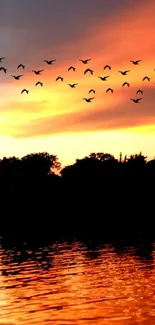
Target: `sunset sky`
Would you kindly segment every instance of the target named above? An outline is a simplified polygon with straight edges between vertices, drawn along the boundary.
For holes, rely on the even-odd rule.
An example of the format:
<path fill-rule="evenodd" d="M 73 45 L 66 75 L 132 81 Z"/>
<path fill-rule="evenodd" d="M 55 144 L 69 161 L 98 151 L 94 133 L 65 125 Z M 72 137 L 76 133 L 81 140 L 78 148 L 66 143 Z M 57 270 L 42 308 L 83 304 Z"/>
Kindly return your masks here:
<path fill-rule="evenodd" d="M 155 154 L 155 43 L 154 39 L 155 31 L 155 0 L 64 0 L 32 0 L 31 2 L 23 0 L 1 0 L 0 27 L 0 57 L 7 57 L 0 65 L 8 69 L 6 74 L 0 70 L 0 157 L 7 156 L 16 156 L 20 157 L 29 153 L 46 151 L 52 154 L 56 154 L 63 165 L 74 163 L 76 158 L 81 158 L 91 152 L 104 151 L 119 156 L 120 150 L 124 155 L 142 151 L 150 160 Z M 88 91 L 92 88 L 96 90 L 95 99 L 90 103 L 85 102 L 82 98 L 89 97 Z M 17 75 L 23 73 L 22 69 L 17 69 L 17 65 L 22 63 L 26 66 L 23 77 L 19 81 L 12 78 L 12 74 Z M 134 103 L 129 99 L 141 97 L 135 93 L 140 88 L 144 91 L 143 98 L 139 104 Z M 36 76 L 31 70 L 45 69 L 40 76 Z M 82 73 L 88 67 L 94 70 L 94 75 Z M 131 70 L 127 76 L 122 76 L 117 70 Z M 86 59 L 92 58 L 88 65 L 84 65 L 79 59 Z M 134 66 L 129 60 L 142 60 L 138 66 Z M 53 65 L 47 65 L 44 60 L 56 59 Z M 69 88 L 68 83 L 79 83 L 75 89 Z M 112 65 L 112 71 L 102 69 L 106 64 Z M 101 81 L 98 76 L 110 76 L 107 81 Z M 114 88 L 114 93 L 104 93 L 108 87 Z M 35 86 L 36 81 L 43 81 L 44 87 Z M 76 66 L 76 72 L 67 70 L 70 65 Z M 124 81 L 131 83 L 130 87 L 121 87 Z M 23 88 L 29 89 L 29 94 L 20 94 Z M 54 80 L 60 75 L 64 78 L 64 82 Z M 142 80 L 144 76 L 150 77 L 150 82 Z"/>

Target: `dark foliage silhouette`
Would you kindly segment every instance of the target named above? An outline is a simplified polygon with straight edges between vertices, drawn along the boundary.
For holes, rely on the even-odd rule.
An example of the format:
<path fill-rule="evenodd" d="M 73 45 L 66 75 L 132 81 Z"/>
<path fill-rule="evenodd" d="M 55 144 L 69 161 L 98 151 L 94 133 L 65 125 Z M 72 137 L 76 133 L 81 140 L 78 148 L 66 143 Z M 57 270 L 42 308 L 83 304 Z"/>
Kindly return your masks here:
<path fill-rule="evenodd" d="M 154 236 L 154 193 L 155 171 L 155 160 L 147 161 L 147 157 L 141 153 L 123 157 L 121 153 L 119 159 L 108 153 L 99 152 L 90 154 L 81 159 L 77 159 L 74 164 L 62 168 L 57 156 L 45 152 L 41 153 L 33 153 L 20 158 L 14 157 L 4 158 L 0 160 L 0 172 L 1 218 L 0 235 L 6 234 L 20 238 L 32 237 L 34 241 L 36 237 L 48 238 L 52 238 L 70 236 L 81 236 L 81 238 L 91 237 L 102 238 L 132 238 Z"/>

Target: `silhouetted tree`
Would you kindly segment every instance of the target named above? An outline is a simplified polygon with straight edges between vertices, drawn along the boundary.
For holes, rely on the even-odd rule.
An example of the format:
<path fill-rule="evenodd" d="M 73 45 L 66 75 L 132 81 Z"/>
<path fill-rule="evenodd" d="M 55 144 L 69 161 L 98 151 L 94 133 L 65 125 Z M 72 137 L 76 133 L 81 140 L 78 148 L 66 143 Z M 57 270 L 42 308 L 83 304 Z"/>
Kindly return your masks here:
<path fill-rule="evenodd" d="M 141 152 L 139 153 L 141 154 L 135 154 L 130 156 L 130 158 L 128 158 L 128 163 L 132 163 L 134 165 L 138 165 L 138 166 L 146 164 L 147 160 L 146 162 L 147 156 L 143 156 Z"/>
<path fill-rule="evenodd" d="M 25 156 L 21 159 L 23 163 L 24 167 L 24 169 L 28 174 L 41 175 L 48 175 L 52 173 L 57 170 L 60 170 L 61 166 L 61 164 L 58 160 L 57 156 L 55 155 L 51 155 L 46 152 L 42 152 L 44 153 L 33 153 Z"/>
<path fill-rule="evenodd" d="M 97 153 L 92 153 L 88 156 L 84 157 L 87 158 L 91 158 L 95 160 L 105 161 L 109 160 L 107 161 L 112 160 L 116 160 L 113 155 L 112 155 L 108 153 L 99 152 Z"/>
<path fill-rule="evenodd" d="M 81 159 L 76 159 L 75 163 L 61 169 L 61 164 L 56 155 L 51 155 L 47 152 L 27 154 L 20 159 L 15 157 L 4 158 L 0 160 L 0 185 L 1 211 L 4 207 L 5 213 L 0 217 L 1 225 L 0 230 L 7 229 L 9 224 L 10 233 L 20 227 L 22 236 L 23 232 L 34 234 L 34 229 L 39 228 L 41 234 L 44 228 L 45 234 L 61 230 L 63 234 L 71 231 L 72 235 L 76 233 L 86 234 L 100 233 L 101 236 L 109 232 L 113 236 L 127 236 L 146 233 L 150 234 L 153 229 L 153 222 L 151 209 L 154 208 L 155 159 L 147 163 L 147 157 L 141 153 L 132 155 L 129 158 L 117 159 L 111 154 L 102 152 L 93 152 Z M 60 170 L 60 176 L 56 175 Z M 38 218 L 41 213 L 42 219 Z M 148 217 L 144 219 L 143 214 Z M 4 219 L 4 215 L 9 217 Z"/>
<path fill-rule="evenodd" d="M 8 158 L 4 157 L 0 162 L 0 176 L 7 177 L 16 176 L 20 174 L 21 172 L 21 161 L 20 159 L 13 156 L 14 157 L 10 157 Z"/>

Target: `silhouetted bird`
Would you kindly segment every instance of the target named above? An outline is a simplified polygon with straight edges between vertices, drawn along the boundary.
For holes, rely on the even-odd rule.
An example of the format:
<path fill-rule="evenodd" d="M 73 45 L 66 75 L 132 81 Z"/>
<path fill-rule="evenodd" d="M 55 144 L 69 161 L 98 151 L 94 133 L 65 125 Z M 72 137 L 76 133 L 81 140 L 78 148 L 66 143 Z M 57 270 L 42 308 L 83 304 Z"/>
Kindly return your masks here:
<path fill-rule="evenodd" d="M 7 69 L 3 67 L 0 67 L 0 71 L 3 70 L 5 74 L 6 72 L 7 74 Z"/>
<path fill-rule="evenodd" d="M 28 94 L 29 92 L 29 90 L 25 89 L 24 88 L 21 92 L 21 94 L 25 92 Z"/>
<path fill-rule="evenodd" d="M 98 79 L 99 77 L 102 81 L 106 81 L 107 78 L 109 78 L 109 76 L 102 77 L 98 76 Z"/>
<path fill-rule="evenodd" d="M 139 89 L 136 93 L 136 94 L 140 93 L 143 94 L 143 91 Z"/>
<path fill-rule="evenodd" d="M 106 90 L 106 93 L 110 91 L 113 93 L 113 89 L 109 88 Z"/>
<path fill-rule="evenodd" d="M 131 98 L 132 101 L 136 103 L 140 103 L 138 102 L 143 98 L 133 99 Z"/>
<path fill-rule="evenodd" d="M 83 64 L 87 64 L 91 59 L 89 59 L 81 60 L 80 58 L 79 62 L 80 60 Z"/>
<path fill-rule="evenodd" d="M 45 70 L 43 69 L 41 70 L 37 70 L 39 71 L 32 70 L 32 72 L 33 72 L 37 75 L 38 75 L 43 71 Z"/>
<path fill-rule="evenodd" d="M 16 75 L 18 76 L 11 75 L 14 79 L 19 80 L 20 80 L 20 78 L 24 75 Z"/>
<path fill-rule="evenodd" d="M 77 83 L 73 84 L 68 84 L 71 88 L 75 88 L 76 84 L 77 85 L 79 84 Z"/>
<path fill-rule="evenodd" d="M 93 75 L 93 70 L 92 70 L 88 68 L 88 70 L 87 68 L 84 72 L 85 75 L 88 71 L 89 72 Z"/>
<path fill-rule="evenodd" d="M 60 76 L 59 75 L 56 79 L 56 81 L 61 80 L 63 83 L 64 78 Z"/>
<path fill-rule="evenodd" d="M 0 62 L 3 62 L 1 61 L 5 59 L 5 57 L 1 57 L 0 60 Z"/>
<path fill-rule="evenodd" d="M 125 70 L 127 71 L 117 71 L 123 75 L 127 75 L 128 72 L 130 72 L 130 70 Z"/>
<path fill-rule="evenodd" d="M 44 60 L 44 62 L 45 62 L 49 65 L 53 64 L 53 62 L 57 61 L 54 59 L 55 60 L 51 60 L 47 61 L 49 60 Z"/>
<path fill-rule="evenodd" d="M 19 64 L 17 67 L 18 70 L 20 67 L 24 69 L 25 69 L 25 66 L 23 64 Z"/>
<path fill-rule="evenodd" d="M 91 102 L 91 99 L 92 101 L 95 97 L 91 98 L 82 98 L 87 102 Z"/>
<path fill-rule="evenodd" d="M 39 81 L 34 85 L 36 86 L 40 84 L 40 86 L 43 86 L 43 83 Z"/>
<path fill-rule="evenodd" d="M 123 88 L 126 84 L 129 88 L 130 84 L 127 82 L 125 82 L 122 84 L 122 86 Z"/>
<path fill-rule="evenodd" d="M 135 60 L 130 60 L 130 63 L 131 61 L 134 65 L 138 65 L 140 61 L 141 62 L 143 60 L 139 60 L 133 61 Z"/>
<path fill-rule="evenodd" d="M 68 69 L 69 72 L 71 69 L 75 72 L 76 68 L 72 66 L 71 65 Z"/>
<path fill-rule="evenodd" d="M 146 76 L 145 76 L 142 81 L 146 80 L 150 81 L 150 78 Z"/>
<path fill-rule="evenodd" d="M 104 69 L 104 70 L 108 68 L 110 70 L 111 70 L 111 66 L 107 65 L 105 65 L 103 69 Z"/>
<path fill-rule="evenodd" d="M 90 89 L 89 92 L 89 93 L 93 92 L 95 95 L 95 90 L 94 89 Z"/>

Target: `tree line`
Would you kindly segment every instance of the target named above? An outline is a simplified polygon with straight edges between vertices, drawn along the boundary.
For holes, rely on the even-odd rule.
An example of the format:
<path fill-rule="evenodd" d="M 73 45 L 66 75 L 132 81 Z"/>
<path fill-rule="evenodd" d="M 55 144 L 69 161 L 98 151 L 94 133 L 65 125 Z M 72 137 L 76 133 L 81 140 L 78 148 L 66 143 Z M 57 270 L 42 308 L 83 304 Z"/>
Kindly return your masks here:
<path fill-rule="evenodd" d="M 62 167 L 61 163 L 56 155 L 51 155 L 46 152 L 29 154 L 21 158 L 13 157 L 4 157 L 0 161 L 0 187 L 1 209 L 1 232 L 5 231 L 14 232 L 21 234 L 25 233 L 32 234 L 41 233 L 45 235 L 50 234 L 53 236 L 58 233 L 67 234 L 80 234 L 85 237 L 88 234 L 100 236 L 121 236 L 139 235 L 145 233 L 150 235 L 154 234 L 154 195 L 155 173 L 155 159 L 148 161 L 146 156 L 141 153 L 123 157 L 121 153 L 119 159 L 108 153 L 99 152 L 88 155 L 81 159 L 76 159 L 75 163 L 68 166 Z"/>

